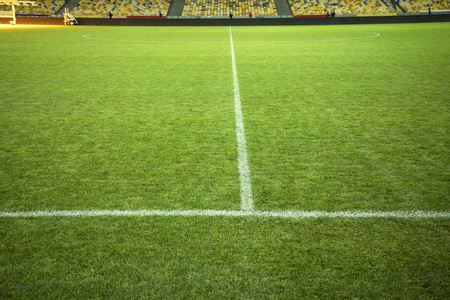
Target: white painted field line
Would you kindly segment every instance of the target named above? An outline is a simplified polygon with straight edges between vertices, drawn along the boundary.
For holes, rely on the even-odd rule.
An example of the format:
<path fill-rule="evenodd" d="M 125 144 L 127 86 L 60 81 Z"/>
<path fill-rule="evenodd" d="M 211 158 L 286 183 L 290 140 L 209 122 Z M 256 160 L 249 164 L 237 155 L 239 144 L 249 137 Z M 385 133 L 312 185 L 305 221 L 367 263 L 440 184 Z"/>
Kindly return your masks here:
<path fill-rule="evenodd" d="M 229 42 L 223 41 L 199 41 L 186 40 L 182 41 L 176 40 L 169 41 L 171 40 L 143 40 L 121 39 L 113 38 L 95 37 L 94 34 L 83 34 L 82 38 L 91 40 L 108 41 L 117 42 L 138 43 L 142 43 L 163 44 L 226 44 Z M 70 38 L 73 39 L 79 39 L 77 38 Z"/>
<path fill-rule="evenodd" d="M 306 39 L 284 40 L 265 40 L 267 39 L 256 41 L 240 41 L 239 44 L 258 44 L 265 43 L 263 44 L 272 43 L 296 43 L 319 42 L 334 42 L 350 40 L 354 40 L 376 38 L 380 36 L 380 34 L 375 32 L 360 32 L 363 34 L 371 34 L 367 36 L 347 37 L 336 38 L 320 39 Z M 81 38 L 92 40 L 133 43 L 141 43 L 164 44 L 223 44 L 228 42 L 222 41 L 195 41 L 187 40 L 183 41 L 175 40 L 172 41 L 168 40 L 126 40 L 120 39 L 99 37 L 94 34 L 84 34 Z M 70 39 L 80 39 L 78 38 L 67 38 Z"/>
<path fill-rule="evenodd" d="M 418 219 L 450 219 L 450 212 L 436 211 L 388 211 L 384 212 L 380 211 L 337 211 L 333 212 L 319 211 L 274 211 L 240 210 L 236 211 L 216 210 L 60 210 L 56 211 L 27 211 L 5 212 L 0 212 L 0 218 L 46 217 L 115 217 L 150 216 L 179 216 L 183 217 L 196 216 L 213 216 L 236 217 L 259 217 L 274 218 L 297 219 L 320 218 L 373 218 Z"/>
<path fill-rule="evenodd" d="M 242 211 L 253 211 L 253 205 L 252 190 L 250 176 L 250 171 L 248 163 L 245 134 L 244 133 L 244 126 L 241 107 L 240 95 L 237 72 L 234 49 L 232 33 L 231 26 L 230 28 L 230 38 L 232 62 L 233 79 L 234 87 L 235 112 L 236 118 L 236 130 L 238 146 L 238 162 L 240 178 L 240 185 L 241 207 Z"/>
<path fill-rule="evenodd" d="M 350 37 L 337 38 L 321 39 L 305 39 L 287 40 L 271 41 L 271 40 L 249 41 L 243 41 L 239 43 L 242 44 L 260 44 L 265 43 L 263 44 L 272 43 L 297 43 L 318 42 L 334 42 L 350 40 L 368 39 L 375 38 L 382 36 L 378 33 L 372 32 L 370 36 Z"/>

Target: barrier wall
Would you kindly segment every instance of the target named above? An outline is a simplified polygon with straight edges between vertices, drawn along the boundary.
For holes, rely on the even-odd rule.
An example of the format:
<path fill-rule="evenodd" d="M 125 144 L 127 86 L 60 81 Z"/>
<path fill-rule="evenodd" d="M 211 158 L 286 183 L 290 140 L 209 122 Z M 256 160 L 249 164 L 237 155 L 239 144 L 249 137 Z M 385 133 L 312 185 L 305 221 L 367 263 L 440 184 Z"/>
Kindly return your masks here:
<path fill-rule="evenodd" d="M 16 16 L 16 24 L 21 25 L 64 25 L 63 20 L 63 18 L 45 17 L 46 16 L 34 17 L 20 17 Z M 10 18 L 4 18 L 0 19 L 0 24 L 8 24 L 14 19 Z"/>
<path fill-rule="evenodd" d="M 443 15 L 425 15 L 403 16 L 390 16 L 382 17 L 378 16 L 364 17 L 314 18 L 261 18 L 243 19 L 239 18 L 227 19 L 165 19 L 164 20 L 158 19 L 78 19 L 79 25 L 114 25 L 125 26 L 129 25 L 134 26 L 263 26 L 286 25 L 322 25 L 367 24 L 410 23 L 433 22 L 450 22 L 450 13 Z"/>
<path fill-rule="evenodd" d="M 378 24 L 401 23 L 447 22 L 450 22 L 450 14 L 443 14 L 441 15 L 420 15 L 398 16 L 379 16 L 363 17 L 315 18 L 259 18 L 245 19 L 241 18 L 225 19 L 186 19 L 182 18 L 178 19 L 134 19 L 84 18 L 78 18 L 79 25 L 102 26 L 265 26 L 288 25 L 334 25 L 357 24 Z M 63 25 L 63 18 L 35 17 L 17 17 L 17 24 L 61 25 Z M 8 24 L 13 19 L 3 18 L 0 21 L 3 24 Z"/>

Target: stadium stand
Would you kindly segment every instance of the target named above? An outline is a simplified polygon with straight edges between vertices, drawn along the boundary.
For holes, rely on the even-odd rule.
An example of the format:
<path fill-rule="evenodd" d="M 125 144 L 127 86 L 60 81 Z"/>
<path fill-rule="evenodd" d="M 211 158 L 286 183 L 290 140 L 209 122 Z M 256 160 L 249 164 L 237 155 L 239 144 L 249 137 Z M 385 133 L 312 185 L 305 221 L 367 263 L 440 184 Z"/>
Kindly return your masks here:
<path fill-rule="evenodd" d="M 0 2 L 0 11 L 6 12 L 11 11 L 11 7 L 5 4 Z"/>
<path fill-rule="evenodd" d="M 65 4 L 66 0 L 53 0 L 49 1 L 43 0 L 36 0 L 36 5 L 32 6 L 33 5 L 17 5 L 15 9 L 17 15 L 55 15 L 58 10 Z M 4 4 L 0 4 L 0 11 L 10 11 L 12 6 Z"/>
<path fill-rule="evenodd" d="M 398 0 L 398 3 L 406 12 L 411 13 L 418 13 L 422 11 L 426 11 L 430 8 L 432 11 L 445 10 L 450 10 L 450 1 L 446 0 L 447 1 L 437 0 Z"/>
<path fill-rule="evenodd" d="M 393 8 L 387 5 L 381 0 L 310 0 L 289 0 L 292 12 L 295 15 L 325 15 L 328 11 L 330 14 L 333 10 L 337 15 L 363 14 L 390 14 L 395 12 Z"/>
<path fill-rule="evenodd" d="M 248 16 L 251 11 L 253 17 L 268 16 L 276 16 L 278 15 L 275 3 L 273 0 L 186 0 L 183 11 L 182 16 L 199 17 L 228 17 L 231 13 L 235 16 Z"/>
<path fill-rule="evenodd" d="M 159 12 L 165 16 L 170 6 L 171 0 L 150 0 L 152 1 L 144 0 L 101 0 L 97 1 L 83 0 L 72 10 L 72 14 L 76 16 L 107 16 L 110 12 L 115 16 L 127 17 L 128 16 L 159 16 Z"/>
<path fill-rule="evenodd" d="M 405 12 L 410 13 L 418 13 L 422 12 L 450 10 L 450 0 L 282 0 L 289 3 L 293 16 L 322 16 L 333 11 L 338 15 L 382 15 Z M 182 0 L 184 4 L 182 14 L 180 9 L 181 16 L 190 17 L 229 17 L 230 13 L 237 17 L 242 16 L 248 17 L 250 11 L 254 17 L 269 17 L 278 15 L 275 0 Z M 160 13 L 165 17 L 168 13 L 172 0 L 81 0 L 71 13 L 76 16 L 89 16 L 108 17 L 110 12 L 116 17 L 159 17 Z M 63 0 L 36 0 L 36 6 L 21 5 L 16 7 L 16 15 L 55 15 L 67 1 Z M 10 11 L 12 7 L 0 3 L 0 11 Z M 394 5 L 401 7 L 396 9 Z"/>

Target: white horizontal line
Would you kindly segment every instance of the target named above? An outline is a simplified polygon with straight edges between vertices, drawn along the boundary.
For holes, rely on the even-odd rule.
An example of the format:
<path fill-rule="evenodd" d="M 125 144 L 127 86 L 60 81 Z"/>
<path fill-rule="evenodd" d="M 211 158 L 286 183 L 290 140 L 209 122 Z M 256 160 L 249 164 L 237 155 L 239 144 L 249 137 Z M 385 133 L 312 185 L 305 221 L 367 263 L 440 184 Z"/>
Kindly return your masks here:
<path fill-rule="evenodd" d="M 337 211 L 333 212 L 319 211 L 255 211 L 239 210 L 235 211 L 217 210 L 56 210 L 52 211 L 22 211 L 0 212 L 0 217 L 6 218 L 29 217 L 94 217 L 109 216 L 113 217 L 122 216 L 218 216 L 241 217 L 257 217 L 280 218 L 300 219 L 309 218 L 406 218 L 410 219 L 427 218 L 450 218 L 450 212 L 440 211 L 370 211 Z"/>

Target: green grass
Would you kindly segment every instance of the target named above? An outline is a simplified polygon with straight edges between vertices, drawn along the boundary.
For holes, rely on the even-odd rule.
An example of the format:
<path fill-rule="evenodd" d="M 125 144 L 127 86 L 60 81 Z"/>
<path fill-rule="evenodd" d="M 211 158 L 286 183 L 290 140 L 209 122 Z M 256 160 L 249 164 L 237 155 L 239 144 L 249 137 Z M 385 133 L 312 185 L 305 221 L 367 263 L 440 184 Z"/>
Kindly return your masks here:
<path fill-rule="evenodd" d="M 256 202 L 265 209 L 289 208 L 294 209 L 344 210 L 361 209 L 387 210 L 448 209 L 449 183 L 449 99 L 444 82 L 450 82 L 450 69 L 446 63 L 450 61 L 448 24 L 430 25 L 333 27 L 253 29 L 257 43 L 239 43 L 240 39 L 252 42 L 248 29 L 235 29 L 237 63 L 240 74 L 250 159 Z M 366 38 L 340 41 L 339 37 L 370 37 L 375 32 L 381 35 L 376 38 Z M 332 42 L 325 40 L 328 36 L 333 37 Z"/>
<path fill-rule="evenodd" d="M 107 209 L 201 209 L 238 210 L 240 205 L 230 34 L 229 27 L 79 27 L 64 27 L 0 29 L 0 211 Z M 450 140 L 449 136 L 450 28 L 449 23 L 352 26 L 232 27 L 255 209 L 262 210 L 384 211 L 416 210 L 449 212 Z M 83 298 L 123 299 L 176 298 L 199 299 L 233 298 L 334 299 L 445 299 L 450 293 L 449 219 L 332 219 L 328 218 L 291 220 L 251 217 L 146 217 L 100 217 L 0 218 L 0 298 L 78 299 Z"/>
<path fill-rule="evenodd" d="M 170 208 L 204 208 L 239 209 L 239 179 L 236 167 L 233 91 L 229 88 L 232 78 L 230 73 L 229 48 L 209 43 L 197 44 L 176 44 L 146 43 L 139 40 L 146 31 L 134 30 L 137 43 L 112 39 L 127 35 L 127 30 L 122 28 L 113 29 L 77 28 L 43 30 L 43 35 L 34 35 L 18 42 L 9 42 L 13 58 L 4 59 L 5 69 L 11 70 L 5 81 L 13 88 L 3 87 L 7 92 L 1 119 L 4 174 L 1 191 L 4 195 L 3 209 L 50 209 L 111 208 L 134 209 L 145 207 Z M 151 33 L 152 40 L 183 40 L 183 32 L 169 34 L 165 31 Z M 82 38 L 88 32 L 97 32 L 93 37 L 111 37 L 112 41 Z M 222 40 L 228 42 L 226 33 Z M 56 35 L 58 43 L 52 42 Z M 25 50 L 24 43 L 30 44 Z"/>
<path fill-rule="evenodd" d="M 434 221 L 366 220 L 282 220 L 262 219 L 155 217 L 151 218 L 41 219 L 1 220 L 1 296 L 16 298 L 49 298 L 158 299 L 162 298 L 203 299 L 294 299 L 305 298 L 338 299 L 445 299 L 449 292 L 449 231 L 448 222 L 440 224 Z"/>

